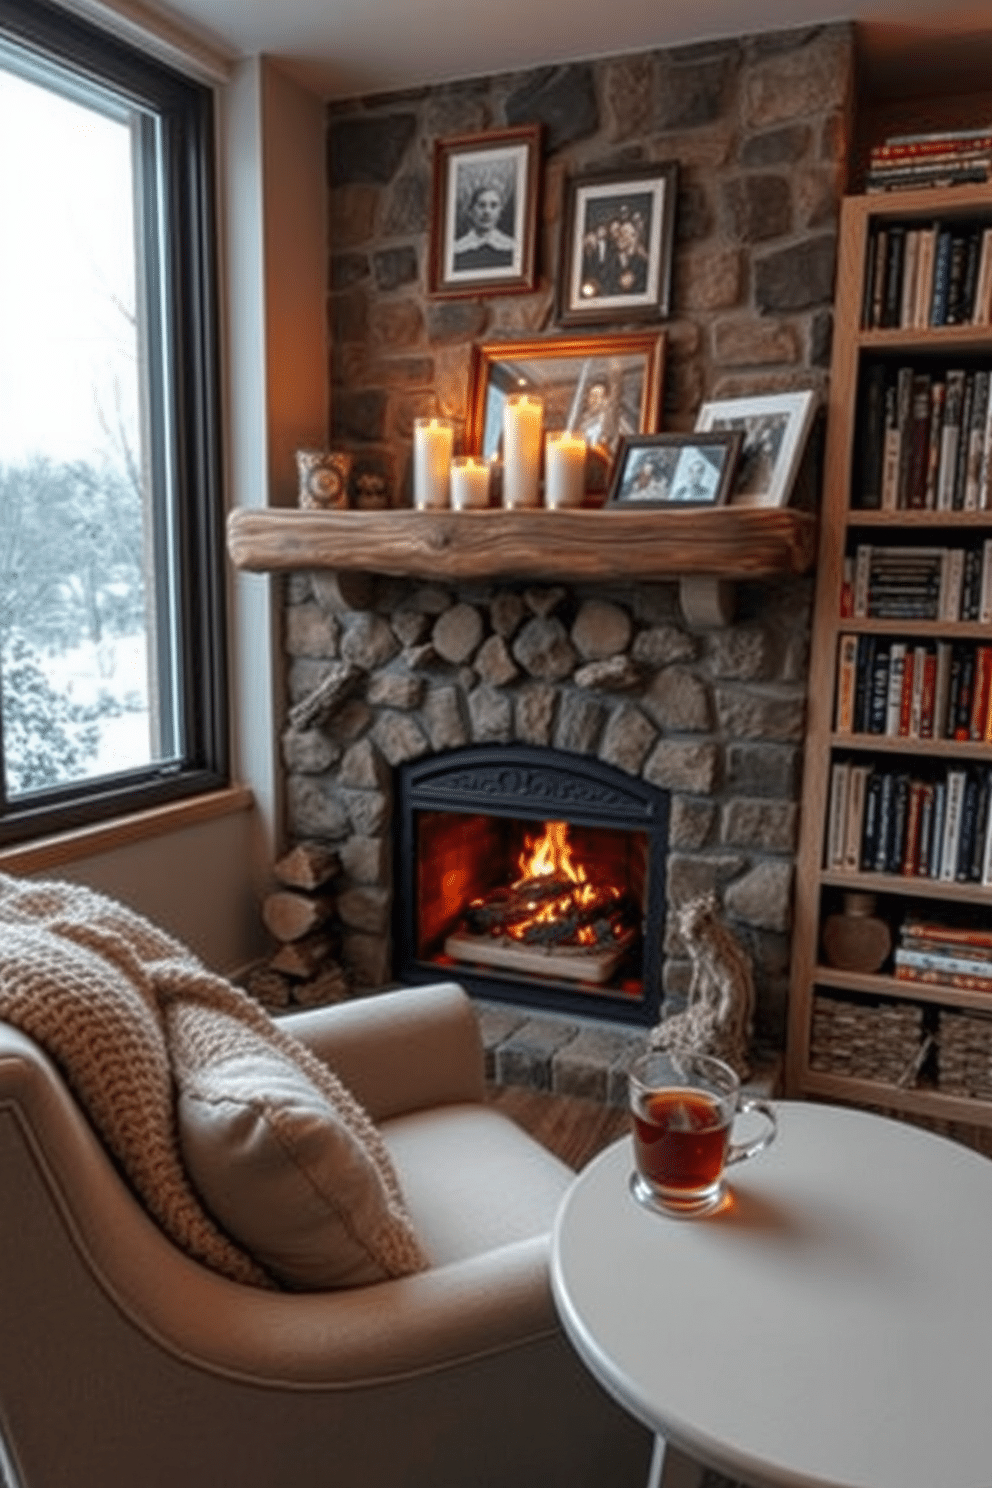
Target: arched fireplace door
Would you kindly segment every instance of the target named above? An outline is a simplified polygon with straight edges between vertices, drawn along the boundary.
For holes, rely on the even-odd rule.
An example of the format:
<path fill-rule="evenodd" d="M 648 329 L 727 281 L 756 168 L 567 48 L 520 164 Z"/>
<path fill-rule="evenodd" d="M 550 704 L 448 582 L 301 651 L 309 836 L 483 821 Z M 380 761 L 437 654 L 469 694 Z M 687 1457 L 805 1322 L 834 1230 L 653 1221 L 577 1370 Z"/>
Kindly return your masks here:
<path fill-rule="evenodd" d="M 460 981 L 473 995 L 634 1024 L 654 1024 L 660 1013 L 669 793 L 594 759 L 549 748 L 512 745 L 473 747 L 407 763 L 396 770 L 394 971 L 399 980 L 417 983 L 449 976 Z"/>

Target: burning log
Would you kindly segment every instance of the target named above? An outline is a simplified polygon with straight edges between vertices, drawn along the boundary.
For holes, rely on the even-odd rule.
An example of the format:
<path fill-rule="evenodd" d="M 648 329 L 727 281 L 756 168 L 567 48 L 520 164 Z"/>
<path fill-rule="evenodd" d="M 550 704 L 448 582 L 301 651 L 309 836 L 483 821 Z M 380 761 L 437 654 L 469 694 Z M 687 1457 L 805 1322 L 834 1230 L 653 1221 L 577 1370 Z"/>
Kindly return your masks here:
<path fill-rule="evenodd" d="M 445 952 L 452 957 L 526 972 L 600 982 L 607 980 L 638 937 L 640 912 L 627 893 L 613 883 L 592 881 L 585 867 L 574 860 L 566 823 L 546 823 L 543 835 L 528 840 L 518 864 L 520 875 L 512 884 L 496 887 L 467 906 L 461 928 L 445 940 Z"/>

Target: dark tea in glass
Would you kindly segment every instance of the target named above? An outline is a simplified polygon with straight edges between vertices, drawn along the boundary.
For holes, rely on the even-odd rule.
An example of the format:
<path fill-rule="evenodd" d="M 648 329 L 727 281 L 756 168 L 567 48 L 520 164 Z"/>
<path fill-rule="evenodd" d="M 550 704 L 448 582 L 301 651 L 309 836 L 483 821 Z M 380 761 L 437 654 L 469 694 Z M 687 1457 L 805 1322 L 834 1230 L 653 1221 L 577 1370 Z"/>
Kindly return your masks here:
<path fill-rule="evenodd" d="M 770 1143 L 775 1133 L 775 1116 L 767 1102 L 741 1096 L 739 1079 L 731 1066 L 708 1055 L 679 1055 L 656 1051 L 641 1056 L 632 1067 L 629 1080 L 635 1166 L 631 1187 L 638 1200 L 670 1214 L 702 1214 L 719 1206 L 725 1196 L 724 1173 L 726 1166 L 755 1154 Z M 754 1142 L 732 1145 L 730 1135 L 736 1113 L 753 1109 L 765 1116 L 765 1129 Z"/>

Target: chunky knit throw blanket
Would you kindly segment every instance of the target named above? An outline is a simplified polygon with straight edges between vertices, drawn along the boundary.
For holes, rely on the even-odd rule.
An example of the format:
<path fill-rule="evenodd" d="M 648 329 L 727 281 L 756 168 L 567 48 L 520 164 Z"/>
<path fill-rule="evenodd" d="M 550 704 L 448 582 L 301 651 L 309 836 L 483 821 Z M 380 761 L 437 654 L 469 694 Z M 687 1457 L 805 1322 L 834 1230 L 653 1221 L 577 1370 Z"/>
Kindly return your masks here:
<path fill-rule="evenodd" d="M 388 1197 L 389 1223 L 377 1240 L 385 1270 L 398 1276 L 423 1265 L 386 1147 L 369 1116 L 335 1076 L 305 1045 L 285 1032 L 243 991 L 206 969 L 186 947 L 128 908 L 86 888 L 66 883 L 16 879 L 0 873 L 0 1016 L 40 1044 L 55 1062 L 134 1191 L 165 1232 L 190 1255 L 235 1281 L 272 1287 L 269 1275 L 218 1227 L 200 1203 L 183 1167 L 176 1123 L 175 1087 L 217 1058 L 263 1049 L 279 1051 L 313 1082 L 370 1155 L 381 1174 Z"/>

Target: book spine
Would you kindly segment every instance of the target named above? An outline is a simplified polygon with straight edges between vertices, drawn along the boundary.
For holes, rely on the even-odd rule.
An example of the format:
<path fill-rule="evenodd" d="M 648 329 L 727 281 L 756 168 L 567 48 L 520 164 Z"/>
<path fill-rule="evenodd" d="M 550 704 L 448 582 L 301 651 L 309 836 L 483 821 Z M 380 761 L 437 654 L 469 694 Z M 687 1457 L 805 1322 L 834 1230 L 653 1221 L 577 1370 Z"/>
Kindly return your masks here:
<path fill-rule="evenodd" d="M 885 297 L 882 312 L 882 328 L 896 328 L 899 324 L 899 312 L 901 296 L 902 271 L 905 251 L 906 227 L 901 224 L 890 224 L 888 230 L 887 257 L 885 284 Z"/>
<path fill-rule="evenodd" d="M 893 641 L 889 649 L 889 665 L 884 728 L 884 733 L 889 736 L 897 736 L 900 731 L 900 722 L 902 707 L 902 695 L 907 646 L 905 642 Z"/>
<path fill-rule="evenodd" d="M 917 373 L 912 377 L 911 392 L 911 410 L 906 480 L 905 485 L 905 506 L 909 509 L 920 510 L 925 508 L 927 473 L 929 452 L 931 377 L 925 373 Z"/>
<path fill-rule="evenodd" d="M 848 784 L 847 815 L 845 833 L 844 870 L 857 873 L 861 865 L 861 846 L 864 816 L 865 798 L 870 767 L 863 765 L 851 765 Z"/>
<path fill-rule="evenodd" d="M 852 731 L 859 734 L 868 733 L 869 727 L 870 697 L 875 655 L 877 647 L 877 639 L 872 633 L 859 636 L 858 647 L 854 711 L 852 725 Z"/>
<path fill-rule="evenodd" d="M 930 739 L 934 737 L 936 675 L 937 669 L 937 654 L 935 645 L 926 645 L 922 672 L 919 735 L 920 739 Z"/>
<path fill-rule="evenodd" d="M 974 392 L 974 374 L 968 373 L 965 378 L 962 401 L 960 426 L 957 444 L 952 493 L 951 492 L 952 509 L 961 510 L 963 506 L 966 472 L 967 457 L 970 435 L 970 429 Z"/>
<path fill-rule="evenodd" d="M 951 510 L 953 506 L 953 494 L 964 392 L 965 374 L 963 370 L 955 369 L 946 373 L 945 386 L 945 396 L 937 482 L 936 504 L 937 510 Z"/>
<path fill-rule="evenodd" d="M 925 877 L 929 876 L 932 847 L 934 818 L 934 785 L 930 782 L 925 782 L 921 794 L 920 823 L 916 871 L 917 875 Z"/>
<path fill-rule="evenodd" d="M 919 739 L 921 735 L 923 688 L 927 654 L 926 645 L 918 644 L 913 647 L 912 654 L 911 688 L 910 693 L 907 726 L 906 732 L 912 739 Z"/>
<path fill-rule="evenodd" d="M 890 770 L 876 772 L 878 779 L 878 819 L 871 858 L 864 858 L 865 867 L 878 872 L 885 872 L 888 866 L 892 849 L 894 812 L 895 774 Z"/>
<path fill-rule="evenodd" d="M 845 761 L 834 761 L 831 768 L 826 855 L 827 870 L 838 870 L 844 867 L 848 784 L 850 765 Z"/>
<path fill-rule="evenodd" d="M 972 320 L 974 325 L 988 325 L 992 316 L 992 227 L 986 227 L 982 233 L 982 238 L 978 277 Z"/>
<path fill-rule="evenodd" d="M 889 675 L 889 644 L 880 640 L 876 646 L 872 664 L 868 709 L 867 732 L 871 734 L 883 734 L 885 730 Z"/>
<path fill-rule="evenodd" d="M 955 867 L 955 878 L 957 882 L 967 882 L 970 877 L 971 860 L 973 856 L 977 826 L 979 783 L 974 771 L 969 771 L 966 776 L 961 809 L 961 828 Z"/>
<path fill-rule="evenodd" d="M 919 255 L 920 229 L 911 227 L 906 233 L 903 258 L 901 292 L 898 324 L 904 328 L 913 326 L 917 288 L 918 260 Z"/>
<path fill-rule="evenodd" d="M 922 328 L 928 326 L 933 290 L 933 275 L 936 240 L 936 227 L 920 228 L 917 267 L 917 289 L 911 325 L 915 328 Z"/>
<path fill-rule="evenodd" d="M 898 947 L 893 954 L 894 965 L 912 967 L 924 970 L 945 970 L 952 973 L 967 975 L 981 975 L 981 963 L 955 956 L 911 950 Z M 992 979 L 992 961 L 988 961 L 988 976 Z"/>
<path fill-rule="evenodd" d="M 855 553 L 852 612 L 855 618 L 864 618 L 868 612 L 868 597 L 872 549 L 870 544 L 858 544 Z"/>
<path fill-rule="evenodd" d="M 857 667 L 858 635 L 846 633 L 840 636 L 838 646 L 839 656 L 838 660 L 835 729 L 838 734 L 852 734 L 854 727 L 854 719 Z"/>
<path fill-rule="evenodd" d="M 955 879 L 958 849 L 960 843 L 962 806 L 966 778 L 964 770 L 952 769 L 947 772 L 947 793 L 942 842 L 940 868 L 938 876 L 941 882 L 953 883 Z"/>
<path fill-rule="evenodd" d="M 899 874 L 905 854 L 910 788 L 910 778 L 906 771 L 897 771 L 894 776 L 892 795 L 892 819 L 886 842 L 885 872 Z"/>
<path fill-rule="evenodd" d="M 885 426 L 887 370 L 884 364 L 874 362 L 866 370 L 862 394 L 862 405 L 859 418 L 857 467 L 858 475 L 855 497 L 858 509 L 878 509 L 881 504 L 883 457 Z"/>
<path fill-rule="evenodd" d="M 923 939 L 930 940 L 939 939 L 945 941 L 951 946 L 968 946 L 989 951 L 992 955 L 992 931 L 985 931 L 972 927 L 963 927 L 951 926 L 935 921 L 907 919 L 901 927 L 900 933 L 902 940 Z"/>
<path fill-rule="evenodd" d="M 992 624 L 992 538 L 986 538 L 983 543 L 978 621 L 984 625 Z"/>
<path fill-rule="evenodd" d="M 981 884 L 986 887 L 992 886 L 992 808 L 990 808 L 986 824 L 983 857 L 982 856 Z"/>
<path fill-rule="evenodd" d="M 989 717 L 990 698 L 992 700 L 992 645 L 983 645 L 977 647 L 975 653 L 975 667 L 969 726 L 969 738 L 975 742 L 983 742 Z"/>
<path fill-rule="evenodd" d="M 927 876 L 938 880 L 940 872 L 944 827 L 946 812 L 946 802 L 947 792 L 946 781 L 941 780 L 934 783 L 933 819 L 931 838 L 931 849 Z"/>
<path fill-rule="evenodd" d="M 939 377 L 932 383 L 931 394 L 930 423 L 928 434 L 927 466 L 924 502 L 925 509 L 933 510 L 937 503 L 937 488 L 941 446 L 941 431 L 944 414 L 946 384 L 943 378 Z"/>
<path fill-rule="evenodd" d="M 946 549 L 946 560 L 943 571 L 938 608 L 939 618 L 943 621 L 957 622 L 960 614 L 961 596 L 963 577 L 963 549 L 956 547 Z"/>
<path fill-rule="evenodd" d="M 962 506 L 964 510 L 978 510 L 979 498 L 989 396 L 989 373 L 987 369 L 979 369 L 974 375 L 974 389 L 965 465 Z"/>
<path fill-rule="evenodd" d="M 992 992 L 992 978 L 985 978 L 973 975 L 950 972 L 940 969 L 926 969 L 898 965 L 895 969 L 895 977 L 900 980 L 930 985 L 947 985 L 963 990 L 982 992 Z"/>
<path fill-rule="evenodd" d="M 960 648 L 960 662 L 954 699 L 954 711 L 952 736 L 956 741 L 965 742 L 970 739 L 971 708 L 975 677 L 975 652 L 973 647 L 965 646 Z"/>
<path fill-rule="evenodd" d="M 881 225 L 874 234 L 875 244 L 869 325 L 872 329 L 881 327 L 883 309 L 885 298 L 885 278 L 888 259 L 888 229 Z"/>
<path fill-rule="evenodd" d="M 951 250 L 951 230 L 946 227 L 938 227 L 935 255 L 933 290 L 931 304 L 930 323 L 931 327 L 940 327 L 945 323 L 947 308 L 947 300 Z"/>
<path fill-rule="evenodd" d="M 903 876 L 917 876 L 919 869 L 919 857 L 922 805 L 924 786 L 921 780 L 913 780 L 909 782 L 904 846 L 900 871 Z"/>
<path fill-rule="evenodd" d="M 862 869 L 869 870 L 874 868 L 879 851 L 879 843 L 881 827 L 883 780 L 878 771 L 873 769 L 867 779 L 861 840 L 861 850 L 860 861 Z"/>
<path fill-rule="evenodd" d="M 932 737 L 938 739 L 946 737 L 949 712 L 951 659 L 953 649 L 950 642 L 938 641 L 936 645 L 934 687 L 934 701 Z"/>

